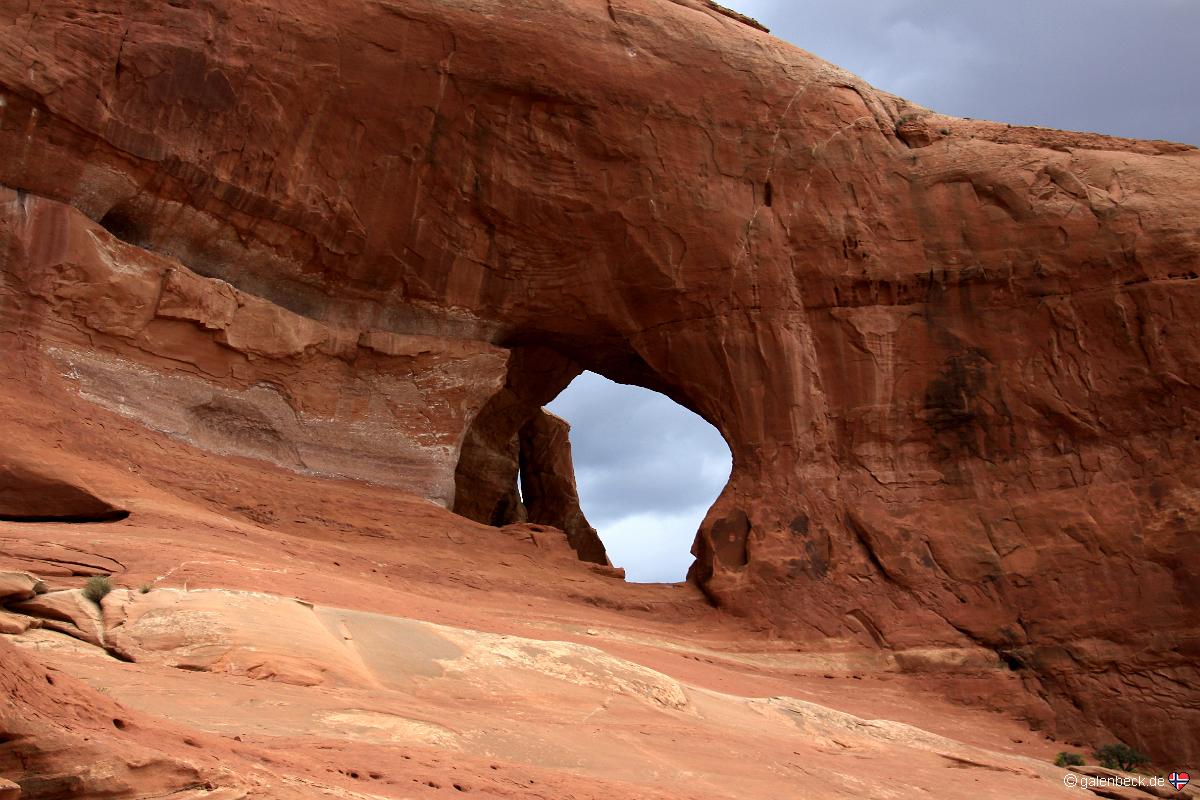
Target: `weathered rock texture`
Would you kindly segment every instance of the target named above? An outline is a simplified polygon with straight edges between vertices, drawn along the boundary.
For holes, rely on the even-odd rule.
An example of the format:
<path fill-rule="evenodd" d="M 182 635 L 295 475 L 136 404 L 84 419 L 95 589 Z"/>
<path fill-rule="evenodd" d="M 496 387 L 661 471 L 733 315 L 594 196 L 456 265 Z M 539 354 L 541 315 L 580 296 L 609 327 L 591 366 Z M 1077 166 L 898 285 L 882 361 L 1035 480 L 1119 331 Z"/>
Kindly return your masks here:
<path fill-rule="evenodd" d="M 55 669 L 48 669 L 26 657 L 7 641 L 0 638 L 0 773 L 16 778 L 17 788 L 6 780 L 0 781 L 0 797 L 25 798 L 109 797 L 126 798 L 168 795 L 188 800 L 206 797 L 230 800 L 247 796 L 244 791 L 229 791 L 242 783 L 193 749 L 191 758 L 181 754 L 186 736 L 159 720 L 152 726 L 145 726 L 143 717 L 120 706 L 110 698 Z M 197 736 L 212 747 L 210 738 Z"/>
<path fill-rule="evenodd" d="M 0 575 L 0 604 L 24 601 L 32 598 L 37 594 L 46 592 L 46 585 L 35 576 L 26 572 L 20 572 L 2 571 Z"/>
<path fill-rule="evenodd" d="M 1198 400 L 1200 292 L 1200 152 L 1188 147 L 951 119 L 907 103 L 696 0 L 409 0 L 163 4 L 0 1 L 0 183 L 3 376 L 42 398 L 44 413 L 95 404 L 210 453 L 271 462 L 294 471 L 374 482 L 419 494 L 496 525 L 516 519 L 517 432 L 582 368 L 663 392 L 717 425 L 733 451 L 734 474 L 698 534 L 692 577 L 718 605 L 798 638 L 902 650 L 982 645 L 997 652 L 1055 709 L 1062 730 L 1108 729 L 1155 754 L 1186 762 L 1200 756 Z M 158 485 L 212 498 L 205 475 L 178 475 Z M 96 428 L 87 457 L 103 458 L 104 431 Z"/>
<path fill-rule="evenodd" d="M 97 646 L 104 646 L 104 628 L 99 606 L 84 596 L 81 590 L 68 590 L 44 593 L 25 601 L 8 604 L 8 609 L 15 613 L 38 619 L 40 626 L 57 631 Z"/>
<path fill-rule="evenodd" d="M 526 423 L 519 432 L 521 497 L 530 522 L 554 526 L 565 532 L 569 542 L 582 560 L 605 565 L 610 564 L 603 544 L 597 532 L 588 522 L 581 508 L 576 484 L 569 436 L 570 426 L 566 421 L 543 409 Z"/>
<path fill-rule="evenodd" d="M 504 381 L 506 352 L 484 342 L 441 338 L 319 322 L 241 291 L 218 279 L 201 277 L 173 259 L 122 242 L 72 207 L 0 188 L 0 222 L 6 253 L 4 308 L 11 327 L 36 335 L 46 366 L 66 377 L 80 397 L 216 454 L 261 459 L 302 473 L 358 479 L 405 489 L 447 503 L 454 497 L 453 472 L 465 424 Z M 41 453 L 6 452 L 0 495 L 5 516 L 43 518 L 100 516 L 106 506 L 69 482 L 40 478 Z"/>

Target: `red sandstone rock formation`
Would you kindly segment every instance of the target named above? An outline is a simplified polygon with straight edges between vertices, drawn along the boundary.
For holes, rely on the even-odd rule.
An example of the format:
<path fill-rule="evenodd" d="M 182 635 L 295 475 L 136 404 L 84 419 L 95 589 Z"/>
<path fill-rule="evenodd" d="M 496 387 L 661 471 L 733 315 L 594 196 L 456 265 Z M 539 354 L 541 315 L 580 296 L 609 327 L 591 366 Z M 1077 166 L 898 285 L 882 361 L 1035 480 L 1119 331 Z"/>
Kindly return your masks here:
<path fill-rule="evenodd" d="M 43 667 L 22 655 L 13 645 L 0 638 L 0 773 L 20 779 L 20 787 L 15 790 L 0 779 L 0 797 L 23 798 L 113 797 L 126 798 L 169 795 L 181 798 L 215 797 L 224 800 L 245 796 L 245 792 L 230 790 L 244 783 L 212 763 L 212 757 L 193 749 L 191 758 L 186 757 L 185 735 L 173 730 L 164 730 L 160 720 L 154 726 L 144 726 L 145 719 L 59 671 Z M 214 744 L 205 736 L 205 746 Z"/>
<path fill-rule="evenodd" d="M 519 433 L 520 451 L 520 474 L 522 499 L 530 522 L 551 525 L 564 531 L 570 544 L 582 560 L 603 565 L 611 565 L 597 531 L 590 526 L 580 506 L 569 438 L 570 424 L 550 412 L 542 410 L 524 425 Z"/>
<path fill-rule="evenodd" d="M 949 119 L 905 102 L 696 0 L 388 2 L 140 4 L 0 1 L 0 266 L 4 377 L 41 403 L 2 423 L 17 432 L 37 425 L 36 414 L 113 413 L 221 459 L 254 459 L 305 474 L 366 481 L 412 492 L 494 525 L 516 520 L 517 432 L 582 368 L 661 391 L 713 422 L 731 445 L 735 470 L 699 534 L 692 577 L 718 606 L 800 639 L 888 648 L 918 667 L 923 647 L 988 647 L 1053 708 L 1063 731 L 1107 728 L 1158 755 L 1196 759 L 1200 476 L 1195 320 L 1200 316 L 1200 152 L 1186 146 Z M 146 478 L 166 490 L 213 498 L 224 492 L 202 471 Z M 96 428 L 53 458 L 105 460 L 105 434 Z M 291 513 L 265 495 L 238 512 L 269 521 Z M 29 448 L 12 457 L 32 469 L 45 454 Z"/>

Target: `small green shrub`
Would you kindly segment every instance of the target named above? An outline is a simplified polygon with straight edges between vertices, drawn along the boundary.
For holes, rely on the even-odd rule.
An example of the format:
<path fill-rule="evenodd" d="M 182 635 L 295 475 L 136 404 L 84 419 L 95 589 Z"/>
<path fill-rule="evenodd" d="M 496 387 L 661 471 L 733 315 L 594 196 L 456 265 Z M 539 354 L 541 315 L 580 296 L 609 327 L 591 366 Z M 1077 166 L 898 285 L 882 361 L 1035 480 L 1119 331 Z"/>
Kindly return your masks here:
<path fill-rule="evenodd" d="M 139 592 L 142 594 L 146 594 L 153 590 L 153 585 L 149 583 L 145 583 L 139 587 Z"/>
<path fill-rule="evenodd" d="M 1064 751 L 1058 753 L 1055 759 L 1054 764 L 1059 767 L 1079 766 L 1083 766 L 1085 762 L 1084 757 L 1078 753 Z"/>
<path fill-rule="evenodd" d="M 1139 767 L 1147 765 L 1149 761 L 1147 756 L 1127 745 L 1122 743 L 1115 743 L 1102 746 L 1096 750 L 1095 755 L 1101 765 L 1110 769 L 1119 769 L 1132 772 Z"/>
<path fill-rule="evenodd" d="M 106 575 L 94 576 L 88 579 L 82 592 L 86 598 L 100 605 L 100 603 L 104 596 L 111 592 L 113 588 L 110 577 Z"/>

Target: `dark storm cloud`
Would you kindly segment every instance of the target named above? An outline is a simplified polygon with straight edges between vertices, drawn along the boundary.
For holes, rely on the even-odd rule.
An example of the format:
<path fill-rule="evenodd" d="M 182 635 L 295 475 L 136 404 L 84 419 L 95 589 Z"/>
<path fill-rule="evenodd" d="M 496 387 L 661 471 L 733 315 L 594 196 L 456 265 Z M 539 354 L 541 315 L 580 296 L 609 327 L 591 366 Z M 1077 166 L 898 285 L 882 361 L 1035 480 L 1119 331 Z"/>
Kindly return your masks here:
<path fill-rule="evenodd" d="M 877 87 L 947 114 L 1147 138 L 1166 138 L 1200 145 L 1200 0 L 1007 0 L 1000 2 L 933 0 L 721 0 L 767 24 L 775 35 L 862 76 Z M 681 580 L 691 559 L 687 552 L 700 521 L 726 481 L 729 453 L 719 434 L 706 423 L 664 397 L 585 374 L 550 407 L 570 422 L 583 508 L 604 539 L 615 564 L 625 566 L 632 580 Z"/>
<path fill-rule="evenodd" d="M 1197 41 L 1200 36 L 1200 3 L 1195 0 L 1009 0 L 997 2 L 934 0 L 850 0 L 810 2 L 799 0 L 734 0 L 736 9 L 760 19 L 774 34 L 859 75 L 878 87 L 947 114 L 1145 138 L 1161 138 L 1200 144 L 1200 66 Z"/>

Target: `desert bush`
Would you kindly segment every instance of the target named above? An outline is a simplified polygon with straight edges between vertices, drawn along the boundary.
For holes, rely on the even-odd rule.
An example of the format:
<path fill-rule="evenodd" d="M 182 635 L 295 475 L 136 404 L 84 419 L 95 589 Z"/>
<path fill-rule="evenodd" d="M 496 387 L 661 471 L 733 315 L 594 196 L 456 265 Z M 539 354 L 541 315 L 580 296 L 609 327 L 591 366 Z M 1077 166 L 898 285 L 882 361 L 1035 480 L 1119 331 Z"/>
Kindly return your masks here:
<path fill-rule="evenodd" d="M 111 592 L 113 588 L 110 577 L 106 575 L 94 576 L 88 579 L 82 592 L 86 598 L 100 605 L 100 603 L 104 596 Z"/>
<path fill-rule="evenodd" d="M 1126 771 L 1133 771 L 1138 767 L 1147 765 L 1149 761 L 1148 757 L 1128 745 L 1121 743 L 1116 743 L 1103 746 L 1096 750 L 1095 756 L 1101 765 L 1110 769 L 1120 769 Z"/>
<path fill-rule="evenodd" d="M 146 594 L 153 590 L 153 585 L 149 583 L 145 583 L 139 587 L 139 592 L 142 594 Z"/>
<path fill-rule="evenodd" d="M 1084 757 L 1078 753 L 1064 751 L 1058 753 L 1054 762 L 1057 767 L 1079 766 L 1083 766 L 1085 762 Z"/>

